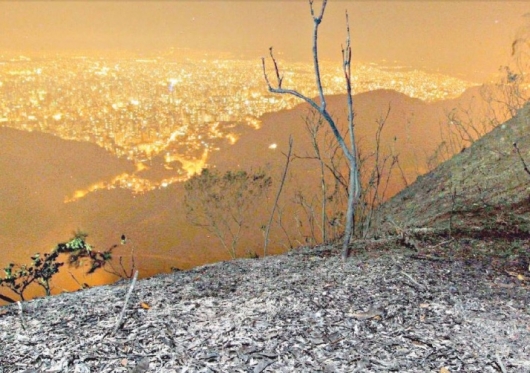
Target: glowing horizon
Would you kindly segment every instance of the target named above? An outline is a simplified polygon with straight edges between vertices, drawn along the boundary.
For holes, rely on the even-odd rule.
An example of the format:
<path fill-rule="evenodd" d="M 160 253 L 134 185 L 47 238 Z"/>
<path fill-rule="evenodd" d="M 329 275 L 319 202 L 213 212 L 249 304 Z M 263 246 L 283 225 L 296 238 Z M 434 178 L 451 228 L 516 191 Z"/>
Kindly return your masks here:
<path fill-rule="evenodd" d="M 222 53 L 238 58 L 257 58 L 266 54 L 270 46 L 274 46 L 278 56 L 293 61 L 309 62 L 311 58 L 311 36 L 312 22 L 307 1 L 172 1 L 134 1 L 134 6 L 129 2 L 6 2 L 2 4 L 3 11 L 0 15 L 0 50 L 61 51 L 75 50 L 132 51 L 146 60 L 151 59 L 148 52 L 176 48 L 181 50 Z M 519 28 L 527 24 L 530 6 L 520 1 L 493 2 L 489 1 L 391 1 L 358 2 L 345 0 L 341 1 L 329 1 L 321 28 L 319 51 L 323 59 L 335 61 L 340 59 L 340 46 L 345 36 L 344 13 L 347 8 L 350 16 L 354 60 L 364 62 L 397 61 L 414 68 L 442 72 L 468 79 L 482 81 L 507 62 L 511 45 Z"/>

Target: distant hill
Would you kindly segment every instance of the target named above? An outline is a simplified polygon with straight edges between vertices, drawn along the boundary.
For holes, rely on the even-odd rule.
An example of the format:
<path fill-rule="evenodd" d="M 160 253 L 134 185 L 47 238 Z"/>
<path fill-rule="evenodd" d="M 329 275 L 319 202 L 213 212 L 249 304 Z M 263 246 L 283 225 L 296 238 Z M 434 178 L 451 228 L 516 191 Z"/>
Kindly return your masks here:
<path fill-rule="evenodd" d="M 443 140 L 442 133 L 447 130 L 448 113 L 460 105 L 466 107 L 479 93 L 477 88 L 472 88 L 459 99 L 428 103 L 391 90 L 378 90 L 354 95 L 355 127 L 356 138 L 362 154 L 367 155 L 375 150 L 375 136 L 378 126 L 377 121 L 385 117 L 386 113 L 390 110 L 382 136 L 381 154 L 393 153 L 398 155 L 408 183 L 412 182 L 420 175 L 428 171 L 427 158 L 435 153 L 438 146 Z M 285 163 L 285 157 L 281 154 L 287 152 L 289 134 L 294 138 L 294 151 L 298 156 L 313 155 L 309 134 L 304 121 L 308 115 L 310 107 L 304 102 L 292 109 L 266 114 L 261 118 L 263 124 L 260 129 L 248 133 L 234 145 L 220 152 L 213 153 L 209 161 L 211 165 L 222 168 L 233 167 L 248 168 L 268 164 L 280 167 Z M 346 101 L 345 95 L 327 96 L 327 106 L 339 127 L 344 128 L 347 124 Z M 391 195 L 400 190 L 404 185 L 398 182 L 391 190 Z M 326 123 L 320 132 L 332 135 Z M 307 169 L 314 169 L 315 162 L 306 161 Z M 296 165 L 303 168 L 301 159 Z M 278 146 L 273 149 L 269 148 L 273 144 Z"/>
<path fill-rule="evenodd" d="M 75 141 L 65 141 L 52 135 L 38 132 L 28 132 L 2 127 L 0 131 L 0 198 L 2 205 L 0 212 L 0 246 L 10 251 L 15 251 L 22 247 L 31 247 L 39 244 L 39 241 L 45 237 L 58 221 L 67 224 L 60 215 L 65 197 L 98 181 L 109 179 L 121 173 L 133 171 L 135 166 L 130 162 L 118 159 L 94 144 Z"/>
<path fill-rule="evenodd" d="M 85 189 L 89 186 L 100 181 L 109 180 L 116 176 L 125 172 L 132 173 L 136 168 L 131 161 L 120 159 L 95 144 L 84 142 L 64 140 L 46 133 L 21 131 L 9 128 L 0 128 L 0 147 L 1 151 L 0 164 L 0 197 L 2 204 L 0 211 L 0 233 L 1 247 L 8 247 L 10 252 L 17 247 L 38 245 L 52 230 L 58 230 L 68 235 L 77 228 L 83 228 L 94 234 L 96 230 L 109 231 L 108 225 L 116 226 L 111 230 L 123 231 L 128 226 L 134 227 L 160 214 L 165 210 L 178 207 L 174 204 L 168 204 L 168 200 L 173 199 L 182 194 L 182 186 L 177 184 L 167 189 L 136 196 L 126 190 L 102 190 L 90 193 L 76 202 L 64 204 L 65 197 L 70 196 L 77 190 Z M 164 203 L 169 205 L 163 208 Z"/>
<path fill-rule="evenodd" d="M 22 264 L 28 262 L 31 255 L 37 252 L 49 252 L 57 243 L 67 241 L 78 228 L 89 233 L 88 242 L 98 249 L 105 249 L 118 242 L 122 234 L 126 234 L 131 244 L 119 248 L 115 255 L 124 255 L 127 259 L 133 246 L 137 257 L 136 264 L 143 276 L 169 271 L 171 266 L 184 268 L 225 258 L 224 254 L 212 245 L 213 240 L 201 230 L 187 224 L 182 203 L 183 185 L 177 184 L 137 196 L 125 189 L 100 190 L 93 192 L 74 202 L 64 203 L 65 197 L 100 181 L 108 181 L 125 172 L 131 173 L 136 169 L 132 162 L 118 158 L 94 144 L 84 142 L 65 140 L 49 134 L 37 132 L 28 132 L 7 128 L 0 128 L 0 269 L 12 261 Z M 67 273 L 54 290 L 77 288 Z M 108 275 L 101 273 L 87 281 L 91 283 L 102 283 L 107 281 Z"/>

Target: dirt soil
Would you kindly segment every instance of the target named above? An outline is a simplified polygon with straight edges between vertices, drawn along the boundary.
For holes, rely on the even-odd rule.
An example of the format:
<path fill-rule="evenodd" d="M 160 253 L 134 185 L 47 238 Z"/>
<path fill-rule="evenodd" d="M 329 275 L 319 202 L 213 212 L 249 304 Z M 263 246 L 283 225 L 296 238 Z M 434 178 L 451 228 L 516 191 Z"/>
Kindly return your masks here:
<path fill-rule="evenodd" d="M 16 304 L 0 308 L 0 372 L 297 372 L 530 372 L 530 312 L 528 258 L 519 254 L 528 248 L 528 240 L 501 240 L 416 233 L 408 241 L 398 236 L 377 241 L 356 242 L 353 258 L 344 263 L 340 259 L 339 247 L 330 246 L 299 249 L 284 255 L 259 259 L 240 259 L 154 277 L 136 282 L 122 322 L 116 333 L 112 333 L 124 304 L 129 284 L 100 287 L 22 303 L 22 313 Z M 512 249 L 509 256 L 488 255 L 503 243 Z M 404 247 L 412 241 L 417 246 L 412 251 Z"/>

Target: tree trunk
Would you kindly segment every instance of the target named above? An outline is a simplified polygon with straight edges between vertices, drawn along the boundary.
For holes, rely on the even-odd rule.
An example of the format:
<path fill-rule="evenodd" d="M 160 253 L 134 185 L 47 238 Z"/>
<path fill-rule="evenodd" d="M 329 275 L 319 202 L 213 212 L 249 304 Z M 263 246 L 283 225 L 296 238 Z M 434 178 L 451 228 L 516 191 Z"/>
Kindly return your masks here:
<path fill-rule="evenodd" d="M 350 243 L 354 232 L 355 226 L 355 207 L 356 197 L 357 193 L 356 188 L 358 181 L 357 179 L 358 175 L 355 169 L 356 165 L 352 165 L 350 162 L 350 170 L 348 190 L 348 202 L 344 235 L 342 253 L 342 259 L 344 260 L 348 259 L 351 253 Z"/>

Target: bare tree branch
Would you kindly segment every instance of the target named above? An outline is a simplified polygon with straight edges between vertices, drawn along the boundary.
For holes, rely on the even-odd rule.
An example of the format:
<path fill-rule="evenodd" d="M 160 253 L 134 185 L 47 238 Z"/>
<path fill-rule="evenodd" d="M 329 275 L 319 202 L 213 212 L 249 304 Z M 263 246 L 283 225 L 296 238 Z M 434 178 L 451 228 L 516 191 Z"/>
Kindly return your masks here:
<path fill-rule="evenodd" d="M 348 202 L 346 218 L 346 222 L 343 245 L 343 260 L 350 256 L 350 249 L 349 245 L 354 231 L 355 217 L 355 205 L 357 204 L 360 194 L 360 184 L 357 160 L 357 155 L 354 132 L 354 122 L 353 103 L 351 85 L 351 54 L 349 21 L 347 11 L 346 14 L 346 29 L 347 33 L 346 44 L 342 52 L 343 56 L 342 61 L 346 87 L 347 91 L 348 115 L 349 147 L 330 114 L 327 110 L 324 92 L 321 79 L 318 50 L 318 30 L 323 18 L 327 3 L 327 0 L 323 0 L 320 14 L 316 17 L 313 5 L 313 0 L 309 0 L 309 6 L 314 25 L 313 30 L 313 58 L 315 78 L 320 100 L 320 105 L 310 98 L 295 90 L 282 88 L 282 80 L 277 62 L 270 47 L 269 51 L 270 57 L 273 63 L 277 79 L 277 87 L 272 86 L 267 75 L 266 68 L 265 59 L 262 57 L 262 64 L 264 77 L 270 92 L 280 94 L 288 94 L 294 96 L 303 100 L 319 112 L 330 127 L 348 162 L 350 171 L 348 185 Z"/>
<path fill-rule="evenodd" d="M 268 241 L 270 229 L 276 208 L 277 208 L 278 203 L 286 178 L 289 165 L 291 160 L 291 156 L 293 144 L 293 139 L 291 135 L 289 138 L 289 148 L 288 153 L 286 156 L 286 162 L 281 180 L 280 186 L 277 193 L 274 203 L 270 218 L 266 228 L 265 234 L 264 251 L 263 255 L 267 257 L 267 251 Z"/>

